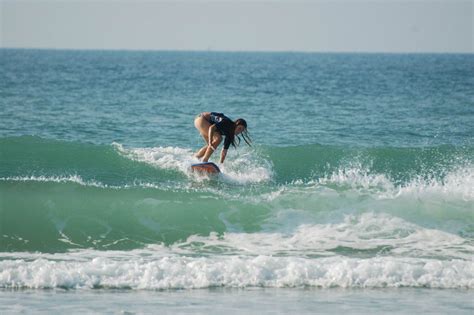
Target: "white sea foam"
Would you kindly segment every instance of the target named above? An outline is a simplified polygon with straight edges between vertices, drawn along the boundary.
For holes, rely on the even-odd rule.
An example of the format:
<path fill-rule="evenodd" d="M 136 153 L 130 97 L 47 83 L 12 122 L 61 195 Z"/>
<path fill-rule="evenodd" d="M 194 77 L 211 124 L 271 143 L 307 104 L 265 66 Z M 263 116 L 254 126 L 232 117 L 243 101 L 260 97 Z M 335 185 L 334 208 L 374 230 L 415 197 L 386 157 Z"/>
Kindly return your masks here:
<path fill-rule="evenodd" d="M 189 149 L 174 147 L 165 147 L 143 148 L 132 148 L 128 149 L 117 143 L 112 143 L 118 152 L 124 156 L 133 160 L 146 163 L 154 166 L 158 168 L 182 171 L 184 173 L 188 173 L 190 169 L 191 164 L 199 162 L 197 159 L 193 158 L 193 152 Z"/>
<path fill-rule="evenodd" d="M 255 152 L 238 150 L 242 152 L 234 158 L 230 158 L 221 166 L 223 173 L 223 178 L 228 181 L 234 183 L 243 184 L 269 182 L 273 176 L 273 166 L 269 161 L 258 156 Z"/>
<path fill-rule="evenodd" d="M 316 183 L 327 185 L 336 185 L 349 188 L 367 191 L 383 191 L 392 190 L 394 187 L 393 183 L 383 174 L 373 174 L 367 169 L 360 166 L 358 167 L 341 168 L 328 176 L 318 179 Z"/>
<path fill-rule="evenodd" d="M 104 189 L 111 189 L 118 190 L 123 189 L 144 188 L 149 189 L 170 190 L 172 191 L 177 189 L 182 190 L 192 190 L 189 185 L 184 185 L 177 183 L 160 183 L 144 182 L 136 180 L 130 183 L 121 185 L 114 185 L 106 184 L 96 180 L 84 180 L 80 175 L 71 175 L 67 176 L 22 176 L 0 177 L 0 181 L 21 182 L 33 182 L 56 183 L 71 183 L 87 187 L 92 187 Z"/>
<path fill-rule="evenodd" d="M 199 175 L 191 172 L 191 164 L 201 162 L 193 156 L 193 152 L 189 149 L 174 147 L 135 148 L 125 149 L 121 144 L 113 143 L 120 154 L 130 159 L 146 163 L 158 168 L 179 171 L 196 180 L 208 179 L 209 177 Z M 257 183 L 269 181 L 272 177 L 273 173 L 271 163 L 264 159 L 259 157 L 256 153 L 250 151 L 240 150 L 237 153 L 229 154 L 224 164 L 219 166 L 223 173 L 219 178 L 229 183 L 242 184 Z"/>
<path fill-rule="evenodd" d="M 398 190 L 395 196 L 404 195 L 418 195 L 437 196 L 441 195 L 446 196 L 450 196 L 460 198 L 465 201 L 474 201 L 474 167 L 466 167 L 457 169 L 447 174 L 442 180 L 436 179 L 425 179 L 421 177 L 416 178 L 408 184 L 398 188 Z M 474 211 L 474 206 L 472 210 Z"/>
<path fill-rule="evenodd" d="M 258 254 L 309 257 L 331 256 L 342 253 L 346 255 L 379 256 L 428 257 L 436 257 L 440 259 L 458 259 L 471 260 L 474 254 L 474 244 L 455 234 L 433 229 L 425 228 L 396 217 L 385 214 L 366 213 L 359 215 L 346 215 L 342 222 L 321 224 L 314 224 L 306 223 L 313 221 L 306 211 L 289 210 L 276 213 L 266 221 L 263 227 L 264 232 L 250 233 L 227 232 L 222 235 L 212 233 L 208 236 L 191 235 L 184 243 L 173 244 L 171 249 L 180 254 L 192 254 L 198 251 L 201 255 L 207 251 L 214 254 L 219 251 L 230 254 L 260 255 Z"/>
<path fill-rule="evenodd" d="M 428 196 L 437 196 L 442 195 L 461 199 L 466 201 L 470 200 L 474 200 L 474 167 L 470 166 L 466 166 L 462 168 L 454 169 L 441 179 L 439 178 L 427 178 L 419 176 L 404 184 L 394 184 L 393 180 L 383 174 L 372 173 L 370 170 L 359 165 L 351 167 L 339 169 L 328 176 L 321 178 L 316 181 L 309 182 L 309 184 L 330 186 L 335 185 L 342 188 L 349 188 L 356 191 L 375 195 L 379 198 L 383 199 L 387 198 L 392 199 L 405 195 Z"/>
<path fill-rule="evenodd" d="M 288 210 L 269 218 L 263 230 L 255 233 L 227 232 L 220 235 L 213 233 L 207 236 L 192 235 L 185 241 L 170 245 L 158 244 L 128 251 L 100 251 L 89 249 L 73 250 L 69 252 L 52 254 L 44 253 L 13 252 L 0 254 L 0 288 L 97 288 L 165 289 L 221 287 L 300 287 L 305 286 L 354 288 L 407 287 L 454 288 L 474 289 L 474 244 L 468 239 L 442 231 L 425 228 L 386 214 L 365 213 L 358 215 L 347 215 L 342 222 L 319 224 L 303 223 L 305 216 L 298 216 L 305 211 Z"/>
<path fill-rule="evenodd" d="M 4 177 L 0 178 L 0 181 L 5 181 L 34 182 L 44 182 L 67 183 L 73 183 L 78 184 L 82 186 L 87 186 L 103 188 L 112 187 L 114 186 L 109 186 L 94 180 L 83 180 L 81 176 L 77 175 L 61 176 L 35 176 L 20 176 Z"/>
<path fill-rule="evenodd" d="M 366 259 L 336 257 L 313 259 L 290 257 L 276 257 L 261 255 L 252 257 L 246 256 L 230 256 L 196 257 L 170 256 L 157 259 L 148 259 L 141 257 L 123 260 L 102 257 L 98 257 L 81 261 L 65 261 L 40 258 L 30 261 L 21 259 L 0 261 L 0 288 L 98 288 L 165 289 L 223 287 L 300 287 L 305 286 L 324 287 L 365 288 L 398 287 L 461 288 L 474 288 L 474 263 L 470 261 L 456 260 L 446 261 L 412 258 L 391 258 L 381 257 Z"/>

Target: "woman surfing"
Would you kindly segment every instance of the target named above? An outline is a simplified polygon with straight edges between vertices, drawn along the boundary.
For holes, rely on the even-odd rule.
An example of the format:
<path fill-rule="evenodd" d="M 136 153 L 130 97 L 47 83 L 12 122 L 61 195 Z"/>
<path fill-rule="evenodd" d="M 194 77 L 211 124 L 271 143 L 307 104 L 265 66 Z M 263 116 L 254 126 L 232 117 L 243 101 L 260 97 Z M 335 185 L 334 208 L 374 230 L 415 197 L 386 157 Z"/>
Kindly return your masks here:
<path fill-rule="evenodd" d="M 221 152 L 220 163 L 223 163 L 227 155 L 227 151 L 231 144 L 236 148 L 235 139 L 237 137 L 239 145 L 240 139 L 239 135 L 241 134 L 245 142 L 250 146 L 251 139 L 248 134 L 246 121 L 241 118 L 237 119 L 235 122 L 223 114 L 214 112 L 203 112 L 196 117 L 194 121 L 195 127 L 200 133 L 206 143 L 194 156 L 206 163 L 222 141 L 222 136 L 225 136 L 224 146 Z"/>

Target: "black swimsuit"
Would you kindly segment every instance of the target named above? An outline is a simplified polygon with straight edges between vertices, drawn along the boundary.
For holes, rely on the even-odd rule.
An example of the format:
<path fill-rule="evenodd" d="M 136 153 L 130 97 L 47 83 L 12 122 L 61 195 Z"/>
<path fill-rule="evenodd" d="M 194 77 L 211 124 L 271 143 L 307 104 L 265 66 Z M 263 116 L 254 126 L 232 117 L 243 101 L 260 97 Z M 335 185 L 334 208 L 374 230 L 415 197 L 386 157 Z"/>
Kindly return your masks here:
<path fill-rule="evenodd" d="M 234 139 L 234 128 L 235 128 L 234 124 L 231 119 L 230 119 L 222 113 L 212 112 L 210 114 L 209 124 L 215 124 L 216 127 L 220 134 L 225 136 L 224 149 L 228 149 L 232 143 Z"/>

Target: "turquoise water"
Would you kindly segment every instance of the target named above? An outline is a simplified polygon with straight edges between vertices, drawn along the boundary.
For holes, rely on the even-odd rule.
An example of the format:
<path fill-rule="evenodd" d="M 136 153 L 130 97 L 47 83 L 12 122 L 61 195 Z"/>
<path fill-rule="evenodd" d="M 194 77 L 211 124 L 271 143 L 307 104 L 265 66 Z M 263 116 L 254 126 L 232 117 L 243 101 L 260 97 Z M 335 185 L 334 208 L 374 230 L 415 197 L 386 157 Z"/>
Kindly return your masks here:
<path fill-rule="evenodd" d="M 214 301 L 213 288 L 219 287 L 222 301 L 247 294 L 258 287 L 260 298 L 290 296 L 300 314 L 311 308 L 310 296 L 328 295 L 343 304 L 348 294 L 360 294 L 367 302 L 385 295 L 386 303 L 357 305 L 365 312 L 396 311 L 387 300 L 416 293 L 429 302 L 444 288 L 442 300 L 456 296 L 456 303 L 451 304 L 451 312 L 472 312 L 469 295 L 474 286 L 474 56 L 435 54 L 347 54 L 67 51 L 0 49 L 0 278 L 1 296 L 10 302 L 32 293 L 47 311 L 44 289 L 71 290 L 93 302 L 101 293 L 111 296 L 110 301 L 133 299 L 160 290 L 197 289 L 204 289 L 202 303 Z M 194 152 L 204 143 L 192 125 L 195 115 L 203 111 L 222 111 L 232 118 L 245 117 L 255 145 L 230 150 L 220 176 L 203 177 L 190 172 Z M 408 304 L 402 313 L 421 310 L 414 304 Z M 188 304 L 177 304 L 177 311 L 186 312 Z M 444 313 L 447 305 L 438 305 L 434 312 Z M 172 302 L 176 298 L 171 291 L 164 296 Z M 230 307 L 230 301 L 219 306 L 222 311 Z M 114 309 L 111 301 L 102 311 Z M 281 303 L 279 311 L 289 310 Z M 148 312 L 146 306 L 135 312 Z"/>

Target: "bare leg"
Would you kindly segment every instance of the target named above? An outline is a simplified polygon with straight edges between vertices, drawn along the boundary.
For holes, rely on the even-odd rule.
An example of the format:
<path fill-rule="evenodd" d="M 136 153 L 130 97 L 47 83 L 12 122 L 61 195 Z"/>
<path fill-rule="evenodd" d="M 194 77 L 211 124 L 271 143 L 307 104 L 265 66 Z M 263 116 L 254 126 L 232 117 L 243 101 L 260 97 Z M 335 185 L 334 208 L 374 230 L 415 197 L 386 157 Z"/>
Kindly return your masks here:
<path fill-rule="evenodd" d="M 194 156 L 199 159 L 201 159 L 205 154 L 208 147 L 208 145 L 206 145 L 202 147 Z"/>
<path fill-rule="evenodd" d="M 220 143 L 222 139 L 223 138 L 219 135 L 217 135 L 213 137 L 212 144 L 211 142 L 212 147 L 210 146 L 207 147 L 205 154 L 202 160 L 204 162 L 208 162 L 208 161 L 210 157 L 214 152 L 214 149 L 218 149 L 217 148 Z"/>
<path fill-rule="evenodd" d="M 208 135 L 210 126 L 211 126 L 207 120 L 206 120 L 201 116 L 200 116 L 195 119 L 194 123 L 196 128 L 200 133 L 206 145 L 202 147 L 199 151 L 196 152 L 194 156 L 199 159 L 203 157 L 205 154 L 208 147 L 208 143 L 209 143 L 208 139 Z"/>

